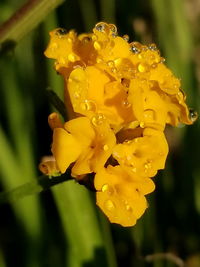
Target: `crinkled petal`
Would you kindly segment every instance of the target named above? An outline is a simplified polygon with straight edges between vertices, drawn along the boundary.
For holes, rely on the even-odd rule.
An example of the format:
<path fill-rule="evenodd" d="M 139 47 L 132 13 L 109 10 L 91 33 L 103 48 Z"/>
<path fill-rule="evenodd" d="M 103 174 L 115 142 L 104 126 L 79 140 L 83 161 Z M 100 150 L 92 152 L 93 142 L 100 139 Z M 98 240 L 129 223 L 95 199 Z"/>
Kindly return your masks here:
<path fill-rule="evenodd" d="M 141 217 L 147 207 L 147 202 L 142 191 L 147 192 L 149 191 L 147 189 L 149 186 L 150 192 L 155 189 L 151 187 L 153 183 L 150 186 L 150 183 L 145 181 L 144 190 L 142 184 L 132 182 L 132 178 L 119 166 L 114 167 L 108 166 L 108 169 L 103 169 L 96 174 L 95 179 L 95 187 L 97 190 L 97 204 L 103 211 L 108 217 L 111 222 L 120 224 L 124 226 L 131 226 L 135 224 L 137 219 Z"/>
<path fill-rule="evenodd" d="M 164 168 L 166 159 L 168 152 L 168 145 L 165 138 L 164 134 L 162 132 L 154 130 L 150 128 L 145 128 L 143 133 L 143 137 L 139 137 L 124 143 L 116 145 L 113 151 L 113 157 L 118 161 L 120 165 L 127 168 L 131 171 L 137 175 L 144 177 L 151 177 L 155 176 L 158 170 Z"/>

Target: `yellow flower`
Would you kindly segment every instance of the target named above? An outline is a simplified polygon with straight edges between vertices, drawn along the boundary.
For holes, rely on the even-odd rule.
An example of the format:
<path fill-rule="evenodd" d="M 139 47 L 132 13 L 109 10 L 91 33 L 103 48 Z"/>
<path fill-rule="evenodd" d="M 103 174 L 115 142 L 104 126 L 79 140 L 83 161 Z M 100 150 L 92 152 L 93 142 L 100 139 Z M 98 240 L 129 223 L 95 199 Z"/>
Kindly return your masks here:
<path fill-rule="evenodd" d="M 100 121 L 93 121 L 94 125 L 87 117 L 80 117 L 69 121 L 64 124 L 64 128 L 55 128 L 54 130 L 53 137 L 52 152 L 56 160 L 59 169 L 61 173 L 64 173 L 71 163 L 76 162 L 72 168 L 72 176 L 77 177 L 87 173 L 96 172 L 100 169 L 104 167 L 104 165 L 111 154 L 115 143 L 115 136 L 108 124 L 104 120 Z"/>
<path fill-rule="evenodd" d="M 97 193 L 97 204 L 103 211 L 108 217 L 110 221 L 116 223 L 120 224 L 124 226 L 131 226 L 135 224 L 137 219 L 142 216 L 147 207 L 147 202 L 144 196 L 145 195 L 153 191 L 155 187 L 151 179 L 148 178 L 138 179 L 138 177 L 130 176 L 124 169 L 119 166 L 113 167 L 109 165 L 106 169 L 102 169 L 96 174 L 94 182 Z"/>
<path fill-rule="evenodd" d="M 168 146 L 164 133 L 166 123 L 176 127 L 179 123 L 192 124 L 198 115 L 188 108 L 185 102 L 186 98 L 181 89 L 180 80 L 174 76 L 171 70 L 167 68 L 155 44 L 143 45 L 137 42 L 128 42 L 128 36 L 118 37 L 116 25 L 101 22 L 95 25 L 92 33 L 78 35 L 73 31 L 67 32 L 63 29 L 59 28 L 50 32 L 50 42 L 45 52 L 46 57 L 55 59 L 55 70 L 63 76 L 65 85 L 64 90 L 64 99 L 66 110 L 72 109 L 71 120 L 63 123 L 57 113 L 52 113 L 48 120 L 53 133 L 52 152 L 55 160 L 43 163 L 39 167 L 44 174 L 63 173 L 70 167 L 72 176 L 79 180 L 89 173 L 94 175 L 94 185 L 97 191 L 97 204 L 108 217 L 111 222 L 120 224 L 124 226 L 133 226 L 144 212 L 147 207 L 145 195 L 153 191 L 155 187 L 150 177 L 154 177 L 159 170 L 164 168 L 168 150 Z"/>

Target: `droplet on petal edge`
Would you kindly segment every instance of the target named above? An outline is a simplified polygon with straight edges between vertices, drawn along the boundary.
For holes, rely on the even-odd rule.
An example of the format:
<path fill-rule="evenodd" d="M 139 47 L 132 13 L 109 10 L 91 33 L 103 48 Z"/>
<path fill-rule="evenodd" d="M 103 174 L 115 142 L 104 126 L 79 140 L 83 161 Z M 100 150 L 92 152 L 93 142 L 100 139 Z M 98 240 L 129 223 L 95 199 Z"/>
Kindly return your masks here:
<path fill-rule="evenodd" d="M 129 36 L 128 35 L 124 35 L 122 38 L 126 41 L 128 42 L 129 40 Z"/>
<path fill-rule="evenodd" d="M 197 110 L 196 112 L 195 110 L 190 108 L 189 111 L 189 117 L 192 122 L 195 122 L 197 120 L 198 116 Z"/>
<path fill-rule="evenodd" d="M 106 27 L 106 24 L 102 22 L 100 22 L 95 25 L 95 29 L 100 32 L 104 32 Z"/>
<path fill-rule="evenodd" d="M 103 185 L 101 190 L 103 191 L 101 192 L 105 192 L 108 191 L 109 187 L 109 185 L 107 184 L 105 184 Z"/>

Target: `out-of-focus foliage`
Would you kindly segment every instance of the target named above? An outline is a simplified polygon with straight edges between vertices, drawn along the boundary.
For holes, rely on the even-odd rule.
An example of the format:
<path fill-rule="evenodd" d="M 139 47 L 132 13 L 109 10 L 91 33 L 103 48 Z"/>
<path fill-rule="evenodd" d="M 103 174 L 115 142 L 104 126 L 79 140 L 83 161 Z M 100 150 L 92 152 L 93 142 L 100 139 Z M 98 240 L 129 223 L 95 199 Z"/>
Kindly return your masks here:
<path fill-rule="evenodd" d="M 182 266 L 182 260 L 190 267 L 200 266 L 200 190 L 199 137 L 200 131 L 198 120 L 194 125 L 176 129 L 166 128 L 170 151 L 165 170 L 155 177 L 156 190 L 148 199 L 150 206 L 145 215 L 140 219 L 135 227 L 129 228 L 123 228 L 117 225 L 110 225 L 94 204 L 93 193 L 71 181 L 56 186 L 49 190 L 38 195 L 27 197 L 15 203 L 0 205 L 0 266 L 26 266 L 87 267 L 91 266 L 164 267 Z M 199 111 L 200 107 L 199 97 L 200 81 L 200 35 L 199 31 L 200 9 L 200 4 L 198 0 L 153 0 L 149 1 L 129 0 L 98 0 L 72 1 L 66 0 L 60 7 L 46 17 L 42 23 L 19 42 L 14 51 L 1 53 L 0 59 L 0 186 L 2 191 L 8 190 L 27 182 L 36 179 L 40 174 L 37 167 L 42 156 L 50 154 L 51 131 L 48 126 L 47 117 L 51 109 L 45 90 L 50 87 L 62 98 L 63 83 L 60 76 L 56 76 L 50 62 L 46 60 L 43 54 L 49 39 L 49 31 L 57 27 L 62 27 L 68 30 L 74 28 L 79 32 L 90 31 L 96 22 L 103 20 L 117 25 L 121 35 L 128 34 L 131 40 L 139 41 L 145 44 L 155 42 L 166 59 L 166 63 L 181 80 L 189 105 Z M 4 21 L 26 1 L 2 0 L 0 4 L 0 22 Z"/>

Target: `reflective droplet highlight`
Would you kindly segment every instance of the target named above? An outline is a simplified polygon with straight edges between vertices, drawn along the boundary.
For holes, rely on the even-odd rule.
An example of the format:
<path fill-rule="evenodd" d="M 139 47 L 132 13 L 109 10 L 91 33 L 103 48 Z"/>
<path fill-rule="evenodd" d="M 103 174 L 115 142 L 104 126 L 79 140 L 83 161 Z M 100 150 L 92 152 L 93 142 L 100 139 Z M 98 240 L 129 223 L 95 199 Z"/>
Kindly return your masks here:
<path fill-rule="evenodd" d="M 104 120 L 104 115 L 102 114 L 98 114 L 94 116 L 93 116 L 91 120 L 93 125 L 96 126 L 98 126 L 102 124 Z"/>
<path fill-rule="evenodd" d="M 196 112 L 195 110 L 190 108 L 189 111 L 189 117 L 192 122 L 195 122 L 197 120 L 198 116 L 197 110 Z"/>
<path fill-rule="evenodd" d="M 107 210 L 111 211 L 115 209 L 115 205 L 114 204 L 111 200 L 107 200 L 105 203 L 105 206 Z"/>
<path fill-rule="evenodd" d="M 94 47 L 96 50 L 100 50 L 101 48 L 101 46 L 99 42 L 95 41 L 94 43 Z"/>
<path fill-rule="evenodd" d="M 129 36 L 128 35 L 124 35 L 122 38 L 126 41 L 128 42 L 129 40 Z"/>
<path fill-rule="evenodd" d="M 86 100 L 80 104 L 81 109 L 87 111 L 95 111 L 96 110 L 96 106 L 94 102 L 89 100 Z"/>
<path fill-rule="evenodd" d="M 103 147 L 103 150 L 106 151 L 110 148 L 109 147 L 106 143 Z"/>
<path fill-rule="evenodd" d="M 104 32 L 106 27 L 106 24 L 102 22 L 100 22 L 95 25 L 95 29 L 100 32 Z"/>
<path fill-rule="evenodd" d="M 109 187 L 109 185 L 108 184 L 104 184 L 102 187 L 102 192 L 104 192 L 108 191 Z"/>
<path fill-rule="evenodd" d="M 146 64 L 140 63 L 138 66 L 138 71 L 141 72 L 146 72 L 148 69 Z"/>

